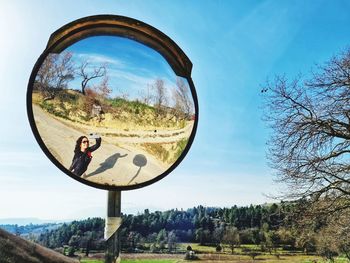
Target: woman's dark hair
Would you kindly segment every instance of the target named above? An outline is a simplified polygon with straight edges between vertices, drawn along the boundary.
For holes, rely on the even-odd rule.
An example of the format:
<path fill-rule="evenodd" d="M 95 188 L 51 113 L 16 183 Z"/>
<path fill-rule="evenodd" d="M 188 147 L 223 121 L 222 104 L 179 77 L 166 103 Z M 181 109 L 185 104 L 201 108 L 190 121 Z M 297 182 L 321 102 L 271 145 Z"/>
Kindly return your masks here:
<path fill-rule="evenodd" d="M 84 138 L 89 139 L 85 136 L 81 136 L 77 139 L 74 151 L 74 153 L 77 153 L 81 151 L 81 145 L 82 141 Z"/>

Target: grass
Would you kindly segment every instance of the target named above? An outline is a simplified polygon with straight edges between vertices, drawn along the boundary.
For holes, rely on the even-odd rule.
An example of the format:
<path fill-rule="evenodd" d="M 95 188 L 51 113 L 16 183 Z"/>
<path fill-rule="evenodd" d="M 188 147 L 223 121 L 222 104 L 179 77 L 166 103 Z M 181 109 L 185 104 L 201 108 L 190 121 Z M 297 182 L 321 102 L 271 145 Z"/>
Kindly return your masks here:
<path fill-rule="evenodd" d="M 191 246 L 192 250 L 197 251 L 195 252 L 206 253 L 214 253 L 216 252 L 216 248 L 213 246 L 204 246 L 200 245 L 197 243 L 182 243 L 177 245 L 180 250 L 186 250 L 187 248 L 187 246 Z"/>
<path fill-rule="evenodd" d="M 120 123 L 127 125 L 131 128 L 136 127 L 147 128 L 151 127 L 184 128 L 186 124 L 186 120 L 180 120 L 179 116 L 173 116 L 174 119 L 168 117 L 170 114 L 169 109 L 159 111 L 154 107 L 138 101 L 131 101 L 121 98 L 108 98 L 85 96 L 78 91 L 62 89 L 56 92 L 54 99 L 44 101 L 44 95 L 39 92 L 33 92 L 32 97 L 32 102 L 38 105 L 47 112 L 57 117 L 76 122 L 81 122 L 89 125 L 94 124 L 95 119 L 91 115 L 91 109 L 94 102 L 97 98 L 104 112 L 101 119 L 99 120 L 99 124 L 106 127 L 114 127 L 120 125 Z"/>
<path fill-rule="evenodd" d="M 138 113 L 143 112 L 148 109 L 149 110 L 153 112 L 155 111 L 154 107 L 148 105 L 144 103 L 137 101 L 129 101 L 125 99 L 121 98 L 117 98 L 113 99 L 109 99 L 108 102 L 109 102 L 111 106 L 121 108 L 129 109 L 129 111 L 134 113 L 136 114 L 140 114 Z"/>
<path fill-rule="evenodd" d="M 327 262 L 316 256 L 299 255 L 297 256 L 284 256 L 279 258 L 279 259 L 271 255 L 261 255 L 257 257 L 253 261 L 249 256 L 235 255 L 220 255 L 217 254 L 213 255 L 199 255 L 200 261 L 186 261 L 181 258 L 177 259 L 143 259 L 141 254 L 139 259 L 122 259 L 121 262 L 124 263 L 164 263 L 187 262 L 196 262 L 207 263 L 211 262 L 224 263 L 232 262 L 237 263 L 258 262 L 271 263 L 306 263 L 323 262 Z M 104 260 L 88 259 L 83 259 L 80 263 L 104 263 Z M 336 259 L 334 263 L 341 263 L 346 262 L 341 259 Z"/>
<path fill-rule="evenodd" d="M 161 143 L 143 143 L 142 145 L 146 150 L 148 152 L 164 162 L 169 162 L 169 151 L 168 151 L 163 147 Z"/>
<path fill-rule="evenodd" d="M 239 248 L 235 248 L 233 256 L 229 249 L 225 248 L 225 253 L 216 253 L 214 246 L 203 246 L 196 243 L 179 243 L 176 248 L 179 250 L 185 251 L 188 245 L 190 245 L 200 260 L 198 261 L 190 261 L 184 260 L 184 254 L 151 254 L 147 253 L 137 254 L 122 254 L 121 257 L 123 263 L 172 263 L 179 262 L 183 263 L 190 262 L 196 262 L 207 263 L 211 262 L 220 263 L 227 263 L 231 262 L 236 263 L 251 263 L 255 262 L 274 263 L 316 263 L 329 262 L 316 255 L 308 255 L 297 252 L 295 254 L 288 251 L 284 251 L 278 248 L 277 253 L 279 254 L 278 258 L 275 254 L 270 254 L 267 252 L 260 252 L 260 254 L 256 256 L 254 261 L 248 254 L 242 253 L 242 249 L 247 248 L 254 250 L 258 250 L 260 246 L 254 245 L 243 245 Z M 89 259 L 81 260 L 82 263 L 103 263 L 103 260 Z M 336 257 L 334 263 L 343 263 L 348 262 L 344 257 Z"/>
<path fill-rule="evenodd" d="M 65 119 L 69 119 L 69 111 L 63 106 L 60 107 L 61 110 L 58 110 L 56 106 L 52 103 L 47 101 L 44 101 L 38 105 L 42 106 L 41 107 L 49 113 L 61 118 Z"/>
<path fill-rule="evenodd" d="M 183 152 L 188 142 L 188 139 L 184 138 L 179 141 L 172 143 L 173 144 L 170 148 L 166 148 L 165 144 L 161 143 L 142 143 L 141 145 L 146 151 L 165 163 L 172 163 L 176 161 L 180 156 Z"/>
<path fill-rule="evenodd" d="M 183 139 L 178 142 L 177 142 L 175 155 L 174 156 L 174 160 L 177 160 L 180 156 L 184 150 L 188 142 L 188 139 L 185 138 Z"/>
<path fill-rule="evenodd" d="M 124 259 L 126 260 L 122 260 L 121 262 L 132 263 L 172 263 L 177 262 L 177 260 L 155 259 Z"/>
<path fill-rule="evenodd" d="M 174 263 L 178 261 L 176 260 L 152 259 L 122 259 L 121 262 L 124 263 Z M 88 259 L 84 259 L 79 262 L 84 263 L 104 263 L 104 260 L 99 260 L 91 259 L 93 260 Z"/>
<path fill-rule="evenodd" d="M 253 244 L 249 245 L 244 244 L 234 250 L 234 255 L 230 254 L 230 250 L 225 246 L 225 252 L 217 253 L 215 250 L 215 246 L 204 246 L 197 243 L 177 243 L 177 249 L 184 251 L 190 245 L 200 260 L 198 261 L 190 261 L 184 260 L 184 254 L 151 254 L 147 253 L 137 254 L 123 254 L 121 255 L 123 263 L 173 263 L 178 262 L 180 263 L 193 262 L 210 263 L 208 262 L 223 263 L 227 263 L 231 262 L 236 263 L 251 263 L 255 262 L 274 263 L 316 263 L 329 262 L 316 255 L 308 255 L 298 252 L 292 253 L 289 251 L 285 251 L 281 249 L 277 249 L 278 257 L 274 253 L 270 254 L 267 252 L 259 252 L 254 261 L 247 253 L 244 253 L 243 249 L 259 250 L 259 246 Z M 82 263 L 103 263 L 103 260 L 89 259 L 81 260 Z M 349 262 L 344 257 L 336 257 L 334 263 L 342 263 Z"/>

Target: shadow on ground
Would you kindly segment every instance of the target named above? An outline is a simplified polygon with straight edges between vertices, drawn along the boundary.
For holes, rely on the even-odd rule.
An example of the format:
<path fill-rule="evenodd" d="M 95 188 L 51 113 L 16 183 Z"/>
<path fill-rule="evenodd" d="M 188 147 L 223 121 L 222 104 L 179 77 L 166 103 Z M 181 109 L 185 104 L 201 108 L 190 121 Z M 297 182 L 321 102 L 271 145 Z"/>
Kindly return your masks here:
<path fill-rule="evenodd" d="M 147 160 L 145 156 L 141 154 L 137 154 L 137 156 L 136 154 L 133 160 L 133 163 L 134 165 L 139 167 L 138 171 L 137 172 L 133 177 L 128 183 L 127 185 L 128 185 L 136 179 L 140 172 L 142 167 L 143 167 L 147 165 Z"/>
<path fill-rule="evenodd" d="M 101 173 L 114 167 L 116 163 L 119 158 L 122 158 L 127 156 L 127 154 L 121 155 L 120 153 L 116 153 L 109 157 L 102 163 L 100 163 L 100 167 L 98 168 L 93 172 L 85 176 L 84 178 L 87 178 Z"/>

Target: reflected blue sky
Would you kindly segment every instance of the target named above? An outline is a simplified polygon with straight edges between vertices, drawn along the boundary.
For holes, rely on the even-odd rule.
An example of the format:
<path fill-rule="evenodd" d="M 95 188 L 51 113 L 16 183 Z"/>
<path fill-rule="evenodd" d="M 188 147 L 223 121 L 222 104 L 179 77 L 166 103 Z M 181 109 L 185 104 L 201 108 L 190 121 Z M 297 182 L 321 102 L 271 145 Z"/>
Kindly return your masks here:
<path fill-rule="evenodd" d="M 162 79 L 168 91 L 169 98 L 171 95 L 171 90 L 176 87 L 176 75 L 167 62 L 158 52 L 136 41 L 121 37 L 113 36 L 97 36 L 84 39 L 68 47 L 65 51 L 71 52 L 73 56 L 72 58 L 77 68 L 83 61 L 88 61 L 89 65 L 87 71 L 93 72 L 93 68 L 98 68 L 106 63 L 107 73 L 109 77 L 109 85 L 112 90 L 111 97 L 121 96 L 124 94 L 129 94 L 129 99 L 135 99 L 139 98 L 141 94 L 147 93 L 147 88 L 151 87 L 157 79 Z M 81 80 L 78 76 L 68 84 L 69 88 L 76 89 L 80 89 Z M 90 87 L 98 84 L 103 78 L 97 78 L 89 82 Z"/>

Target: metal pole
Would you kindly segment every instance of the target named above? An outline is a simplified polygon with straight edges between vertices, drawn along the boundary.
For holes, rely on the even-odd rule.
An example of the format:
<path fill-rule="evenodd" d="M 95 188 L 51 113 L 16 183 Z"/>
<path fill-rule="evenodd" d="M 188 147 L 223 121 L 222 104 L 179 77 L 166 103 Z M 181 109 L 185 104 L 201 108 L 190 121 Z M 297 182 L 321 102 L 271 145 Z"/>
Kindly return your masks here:
<path fill-rule="evenodd" d="M 120 247 L 121 249 L 120 240 L 120 229 L 119 229 L 121 222 L 121 191 L 108 191 L 107 215 L 105 227 L 105 238 L 107 239 L 106 244 L 107 245 L 106 250 L 105 259 L 105 263 L 120 263 Z"/>

